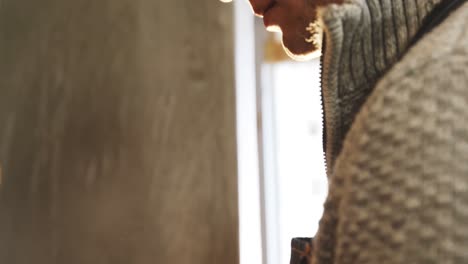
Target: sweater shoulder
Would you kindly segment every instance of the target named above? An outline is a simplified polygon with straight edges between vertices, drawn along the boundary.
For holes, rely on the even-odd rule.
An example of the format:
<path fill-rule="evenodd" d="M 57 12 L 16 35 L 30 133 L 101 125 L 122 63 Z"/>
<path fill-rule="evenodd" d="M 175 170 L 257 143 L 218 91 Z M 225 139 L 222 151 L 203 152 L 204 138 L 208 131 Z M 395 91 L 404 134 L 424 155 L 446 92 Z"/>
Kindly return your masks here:
<path fill-rule="evenodd" d="M 368 133 L 368 128 L 374 126 L 380 126 L 390 133 L 393 129 L 401 131 L 405 128 L 410 129 L 407 133 L 420 132 L 425 129 L 435 131 L 441 128 L 441 118 L 449 113 L 453 121 L 468 118 L 468 34 L 468 4 L 464 4 L 442 23 L 410 49 L 402 59 L 379 81 L 356 117 L 351 128 L 349 138 L 359 138 Z M 410 124 L 416 124 L 421 127 L 406 127 Z M 464 128 L 468 132 L 468 119 L 466 121 Z M 353 142 L 356 140 L 344 140 Z M 344 142 L 344 146 L 350 143 Z"/>
<path fill-rule="evenodd" d="M 378 84 L 358 114 L 344 142 L 343 149 L 336 161 L 329 194 L 328 204 L 337 207 L 335 258 L 337 263 L 378 263 L 383 261 L 394 264 L 409 263 L 467 263 L 468 230 L 466 223 L 468 208 L 468 166 L 466 162 L 468 155 L 468 59 L 467 31 L 468 13 L 465 5 L 410 50 L 407 54 Z M 318 234 L 325 237 L 327 229 Z"/>
<path fill-rule="evenodd" d="M 390 179 L 394 177 L 410 176 L 414 179 L 418 178 L 422 181 L 426 169 L 434 171 L 445 168 L 444 175 L 457 174 L 468 181 L 464 175 L 468 174 L 464 159 L 468 156 L 468 74 L 468 4 L 460 9 L 414 46 L 378 83 L 356 117 L 344 141 L 342 150 L 335 165 L 337 182 L 345 182 L 353 178 L 349 172 L 354 170 L 358 174 L 365 170 L 372 171 L 377 170 Z M 379 182 L 378 176 L 372 180 Z"/>
<path fill-rule="evenodd" d="M 398 136 L 397 134 L 407 133 L 413 135 L 420 133 L 425 133 L 426 137 L 447 125 L 441 121 L 449 115 L 451 122 L 458 120 L 464 120 L 463 124 L 457 123 L 462 126 L 464 130 L 468 132 L 468 33 L 468 4 L 464 4 L 442 23 L 410 49 L 406 54 L 377 84 L 357 115 L 344 142 L 343 152 L 347 149 L 355 149 L 360 140 L 370 140 L 385 147 L 386 141 L 379 135 L 375 135 L 376 130 L 389 136 Z M 456 138 L 448 139 L 445 146 L 455 143 Z M 348 159 L 348 155 L 341 152 L 339 159 Z M 424 141 L 419 143 L 424 145 Z"/>
<path fill-rule="evenodd" d="M 355 151 L 356 147 L 360 148 L 357 142 L 371 140 L 375 146 L 385 148 L 389 137 L 404 137 L 405 141 L 400 144 L 415 144 L 423 146 L 441 131 L 450 128 L 468 132 L 468 33 L 468 2 L 458 9 L 441 24 L 412 47 L 400 61 L 394 65 L 378 83 L 362 107 L 355 119 L 348 135 L 344 143 L 344 149 Z M 451 132 L 451 136 L 444 137 L 444 143 L 440 146 L 450 148 L 460 136 L 465 137 L 468 144 L 468 134 Z M 347 153 L 341 153 L 339 159 L 347 159 Z M 369 151 L 364 146 L 363 151 Z M 468 149 L 464 156 L 468 156 Z"/>

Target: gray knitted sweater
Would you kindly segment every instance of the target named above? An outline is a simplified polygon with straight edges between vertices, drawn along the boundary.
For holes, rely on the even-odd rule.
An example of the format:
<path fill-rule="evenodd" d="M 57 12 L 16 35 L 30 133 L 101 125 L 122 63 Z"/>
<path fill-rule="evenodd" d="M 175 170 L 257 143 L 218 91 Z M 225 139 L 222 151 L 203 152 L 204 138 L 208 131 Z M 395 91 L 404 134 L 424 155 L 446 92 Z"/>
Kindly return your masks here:
<path fill-rule="evenodd" d="M 329 179 L 329 192 L 319 230 L 314 240 L 311 262 L 315 264 L 448 263 L 468 263 L 468 4 L 464 4 L 433 31 L 409 49 L 409 45 L 427 16 L 439 2 L 452 0 L 348 0 L 342 5 L 332 5 L 322 8 L 319 13 L 325 28 L 326 44 L 322 82 L 324 99 L 327 172 Z"/>

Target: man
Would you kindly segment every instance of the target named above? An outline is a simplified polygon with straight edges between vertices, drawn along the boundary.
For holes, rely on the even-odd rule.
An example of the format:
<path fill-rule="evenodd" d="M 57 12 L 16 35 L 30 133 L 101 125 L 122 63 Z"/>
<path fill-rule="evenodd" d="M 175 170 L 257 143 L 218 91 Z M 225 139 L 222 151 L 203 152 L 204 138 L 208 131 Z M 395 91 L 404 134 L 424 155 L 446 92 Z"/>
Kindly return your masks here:
<path fill-rule="evenodd" d="M 293 240 L 293 255 L 290 263 L 339 264 L 355 263 L 364 264 L 387 263 L 468 263 L 468 18 L 468 4 L 464 0 L 250 0 L 254 13 L 263 17 L 266 28 L 282 30 L 284 47 L 291 56 L 301 59 L 318 50 L 322 50 L 322 89 L 324 113 L 324 146 L 329 184 L 329 192 L 319 230 L 311 245 L 305 240 Z"/>

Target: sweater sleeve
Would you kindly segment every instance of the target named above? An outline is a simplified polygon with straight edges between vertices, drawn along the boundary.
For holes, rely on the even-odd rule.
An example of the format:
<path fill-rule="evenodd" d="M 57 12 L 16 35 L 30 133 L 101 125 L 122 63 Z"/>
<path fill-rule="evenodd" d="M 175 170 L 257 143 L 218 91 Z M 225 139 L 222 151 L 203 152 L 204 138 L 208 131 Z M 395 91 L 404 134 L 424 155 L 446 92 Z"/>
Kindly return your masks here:
<path fill-rule="evenodd" d="M 345 141 L 343 149 L 337 161 L 333 177 L 340 182 L 340 193 L 336 201 L 336 212 L 327 212 L 336 216 L 333 244 L 334 263 L 343 264 L 387 263 L 391 264 L 418 263 L 468 263 L 468 65 L 465 57 L 454 54 L 438 62 L 425 65 L 380 83 L 356 119 Z"/>

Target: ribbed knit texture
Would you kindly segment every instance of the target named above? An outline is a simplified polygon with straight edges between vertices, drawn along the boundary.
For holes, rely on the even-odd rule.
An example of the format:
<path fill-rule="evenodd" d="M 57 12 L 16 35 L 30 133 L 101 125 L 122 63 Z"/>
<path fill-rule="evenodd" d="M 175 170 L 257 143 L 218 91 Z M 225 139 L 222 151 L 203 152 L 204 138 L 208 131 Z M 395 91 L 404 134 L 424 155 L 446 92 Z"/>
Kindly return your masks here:
<path fill-rule="evenodd" d="M 329 181 L 329 192 L 319 230 L 315 239 L 312 264 L 447 263 L 468 263 L 468 4 L 464 4 L 432 32 L 407 51 L 408 46 L 426 17 L 440 1 L 416 0 L 352 0 L 341 6 L 330 5 L 320 11 L 328 43 L 324 59 L 323 87 L 327 132 L 327 147 L 326 151 Z"/>
<path fill-rule="evenodd" d="M 320 16 L 324 25 L 327 41 L 327 50 L 324 56 L 323 87 L 324 99 L 324 107 L 327 117 L 326 123 L 327 133 L 327 166 L 331 172 L 334 162 L 341 149 L 343 140 L 356 114 L 378 81 L 406 52 L 409 44 L 421 26 L 425 17 L 443 0 L 348 0 L 342 5 L 330 5 L 320 10 Z"/>

